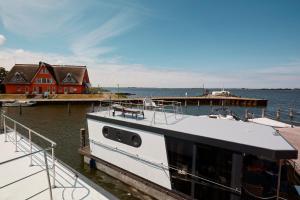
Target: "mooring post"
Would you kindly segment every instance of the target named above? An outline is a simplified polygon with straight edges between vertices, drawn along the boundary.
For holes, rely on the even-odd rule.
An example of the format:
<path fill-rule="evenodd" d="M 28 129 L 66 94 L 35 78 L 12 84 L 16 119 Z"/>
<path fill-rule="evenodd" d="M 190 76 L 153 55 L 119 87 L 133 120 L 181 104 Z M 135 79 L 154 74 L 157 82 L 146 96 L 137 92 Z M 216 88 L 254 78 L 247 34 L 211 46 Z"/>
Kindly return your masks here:
<path fill-rule="evenodd" d="M 185 107 L 187 107 L 187 100 L 185 100 Z"/>
<path fill-rule="evenodd" d="M 19 108 L 19 115 L 22 115 L 22 107 L 20 103 Z"/>
<path fill-rule="evenodd" d="M 84 148 L 86 145 L 86 130 L 83 128 L 81 128 L 80 131 L 80 148 Z"/>
<path fill-rule="evenodd" d="M 276 112 L 276 120 L 280 120 L 280 107 Z"/>
<path fill-rule="evenodd" d="M 248 119 L 248 109 L 245 109 L 245 121 L 249 120 Z"/>
<path fill-rule="evenodd" d="M 198 99 L 198 108 L 200 105 L 200 101 Z"/>
<path fill-rule="evenodd" d="M 292 129 L 293 127 L 293 112 L 292 108 L 290 108 L 289 113 L 290 122 Z"/>
<path fill-rule="evenodd" d="M 262 116 L 260 117 L 264 118 L 265 116 L 265 108 L 262 108 Z"/>
<path fill-rule="evenodd" d="M 92 112 L 94 112 L 94 101 L 92 104 Z"/>
<path fill-rule="evenodd" d="M 68 108 L 68 114 L 72 113 L 71 112 L 71 107 L 69 102 L 67 106 Z"/>
<path fill-rule="evenodd" d="M 213 110 L 212 107 L 212 100 L 210 100 L 210 110 L 211 114 Z"/>

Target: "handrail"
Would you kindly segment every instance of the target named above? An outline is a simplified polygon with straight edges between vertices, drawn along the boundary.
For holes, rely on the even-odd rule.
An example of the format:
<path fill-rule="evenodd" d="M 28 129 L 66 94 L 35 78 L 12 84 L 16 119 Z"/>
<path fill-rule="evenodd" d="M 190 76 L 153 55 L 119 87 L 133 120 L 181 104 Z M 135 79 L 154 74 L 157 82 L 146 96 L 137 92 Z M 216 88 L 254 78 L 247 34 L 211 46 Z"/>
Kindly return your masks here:
<path fill-rule="evenodd" d="M 0 165 L 1 165 L 17 160 L 28 156 L 41 152 L 45 150 L 42 149 L 28 154 L 27 154 L 14 158 L 1 162 L 0 161 Z"/>
<path fill-rule="evenodd" d="M 12 129 L 15 137 L 14 141 L 15 143 L 15 150 L 17 153 L 18 149 L 18 142 L 17 138 L 20 133 L 17 132 L 17 125 L 18 125 L 24 128 L 28 131 L 28 140 L 30 148 L 30 150 L 29 148 L 30 153 L 22 156 L 19 157 L 21 158 L 23 157 L 30 156 L 30 166 L 32 166 L 33 160 L 32 155 L 38 152 L 44 151 L 44 156 L 48 181 L 50 193 L 50 199 L 52 200 L 53 199 L 52 194 L 52 187 L 55 187 L 56 178 L 55 165 L 56 167 L 55 151 L 56 143 L 50 139 L 40 134 L 26 126 L 20 123 L 4 114 L 2 114 L 3 120 L 3 125 L 5 137 L 5 142 L 8 142 L 8 137 L 7 128 Z M 31 135 L 34 134 L 39 137 L 43 139 L 51 144 L 51 146 L 47 148 L 43 148 L 39 147 L 40 150 L 36 151 L 37 152 L 32 152 L 33 148 L 32 149 L 33 144 Z M 51 150 L 52 164 L 52 173 L 53 185 L 51 186 L 48 163 L 47 154 L 47 150 Z M 13 128 L 7 125 L 7 120 L 9 120 L 14 123 L 13 124 Z M 5 161 L 2 163 L 7 163 L 20 158 L 13 158 L 15 159 L 7 160 L 9 161 Z"/>
<path fill-rule="evenodd" d="M 26 126 L 11 118 L 4 114 L 2 114 L 3 117 L 8 119 L 17 124 L 28 130 L 29 130 L 36 135 L 47 141 L 55 146 L 57 145 L 55 142 L 48 138 L 38 133 L 30 128 Z"/>

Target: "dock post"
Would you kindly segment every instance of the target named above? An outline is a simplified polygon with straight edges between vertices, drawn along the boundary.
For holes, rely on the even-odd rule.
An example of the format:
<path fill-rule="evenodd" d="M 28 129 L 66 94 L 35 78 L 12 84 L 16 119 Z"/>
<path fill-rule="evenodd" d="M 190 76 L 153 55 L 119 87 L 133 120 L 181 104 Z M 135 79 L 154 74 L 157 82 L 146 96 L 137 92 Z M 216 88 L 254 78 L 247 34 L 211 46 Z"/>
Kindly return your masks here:
<path fill-rule="evenodd" d="M 94 112 L 94 103 L 92 103 L 92 112 Z"/>
<path fill-rule="evenodd" d="M 19 108 L 19 115 L 22 115 L 22 107 L 20 103 Z"/>
<path fill-rule="evenodd" d="M 248 109 L 245 109 L 245 121 L 248 121 Z"/>
<path fill-rule="evenodd" d="M 265 108 L 262 108 L 262 116 L 260 117 L 264 118 L 265 116 Z"/>
<path fill-rule="evenodd" d="M 71 107 L 69 102 L 67 106 L 68 108 L 68 114 L 72 113 L 71 112 Z"/>
<path fill-rule="evenodd" d="M 86 132 L 84 128 L 81 128 L 80 131 L 80 148 L 84 148 L 86 146 L 86 142 L 85 138 L 87 138 L 85 136 Z"/>
<path fill-rule="evenodd" d="M 294 127 L 293 124 L 293 111 L 291 107 L 289 111 L 289 116 L 292 129 Z"/>
<path fill-rule="evenodd" d="M 213 110 L 212 107 L 212 100 L 210 100 L 210 110 L 211 114 Z"/>
<path fill-rule="evenodd" d="M 200 105 L 200 101 L 198 99 L 198 108 Z"/>
<path fill-rule="evenodd" d="M 185 107 L 187 107 L 187 100 L 185 100 Z"/>
<path fill-rule="evenodd" d="M 280 120 L 280 107 L 276 112 L 276 120 Z"/>

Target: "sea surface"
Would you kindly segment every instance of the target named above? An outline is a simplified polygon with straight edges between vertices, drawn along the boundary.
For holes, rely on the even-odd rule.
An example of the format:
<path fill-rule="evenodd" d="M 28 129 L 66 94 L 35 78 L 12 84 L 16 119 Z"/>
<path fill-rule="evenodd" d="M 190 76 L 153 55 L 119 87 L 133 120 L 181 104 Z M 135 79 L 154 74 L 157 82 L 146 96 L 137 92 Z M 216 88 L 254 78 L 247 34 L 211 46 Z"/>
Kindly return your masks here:
<path fill-rule="evenodd" d="M 9 107 L 11 108 L 3 108 L 6 114 L 45 136 L 53 140 L 57 143 L 56 154 L 58 158 L 88 177 L 93 181 L 106 189 L 121 199 L 151 199 L 150 197 L 100 171 L 91 170 L 86 164 L 84 164 L 81 157 L 78 153 L 79 143 L 79 133 L 80 128 L 86 128 L 86 113 L 91 111 L 91 104 L 83 104 L 81 105 L 71 105 L 71 111 L 69 114 L 67 105 L 40 105 L 32 107 L 23 108 L 21 116 L 19 112 L 19 108 Z M 293 107 L 294 117 L 294 121 L 300 121 L 300 90 L 263 90 L 229 89 L 229 91 L 238 96 L 268 99 L 267 113 L 274 116 L 277 109 L 281 107 L 282 118 L 288 121 L 288 109 Z M 123 92 L 135 94 L 129 97 L 174 96 L 185 96 L 185 92 L 189 96 L 202 95 L 202 89 L 198 88 L 188 89 L 168 89 L 146 88 L 107 88 L 114 92 Z M 186 113 L 194 115 L 208 114 L 211 110 L 211 106 L 189 106 L 182 109 Z M 228 108 L 239 114 L 242 118 L 245 112 L 245 108 L 239 107 Z M 252 112 L 259 117 L 262 108 L 248 108 L 249 112 Z"/>

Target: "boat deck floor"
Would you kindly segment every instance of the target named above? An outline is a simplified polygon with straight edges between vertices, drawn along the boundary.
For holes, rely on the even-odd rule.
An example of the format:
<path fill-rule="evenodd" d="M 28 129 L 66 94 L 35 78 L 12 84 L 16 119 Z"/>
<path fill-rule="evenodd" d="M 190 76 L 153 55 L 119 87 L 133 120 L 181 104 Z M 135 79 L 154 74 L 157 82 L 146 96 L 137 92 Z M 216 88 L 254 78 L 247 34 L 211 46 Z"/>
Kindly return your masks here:
<path fill-rule="evenodd" d="M 16 153 L 15 148 L 14 132 L 8 132 L 8 141 L 5 142 L 5 135 L 0 133 L 0 195 L 1 199 L 12 199 L 16 200 L 23 199 L 50 199 L 50 193 L 43 152 L 40 152 L 33 155 L 33 165 L 30 165 L 30 155 L 10 162 L 4 163 L 5 161 L 28 154 L 30 148 L 28 140 L 17 135 L 18 147 Z M 100 187 L 88 182 L 84 176 L 77 174 L 64 164 L 57 160 L 55 169 L 56 175 L 55 187 L 52 189 L 53 199 L 57 200 L 60 199 L 86 199 L 93 200 L 116 199 L 115 197 Z M 51 168 L 52 162 L 50 155 L 47 155 L 48 165 Z M 50 174 L 51 185 L 53 185 L 53 172 L 50 168 L 49 172 Z M 33 152 L 40 150 L 38 146 L 33 146 Z"/>

